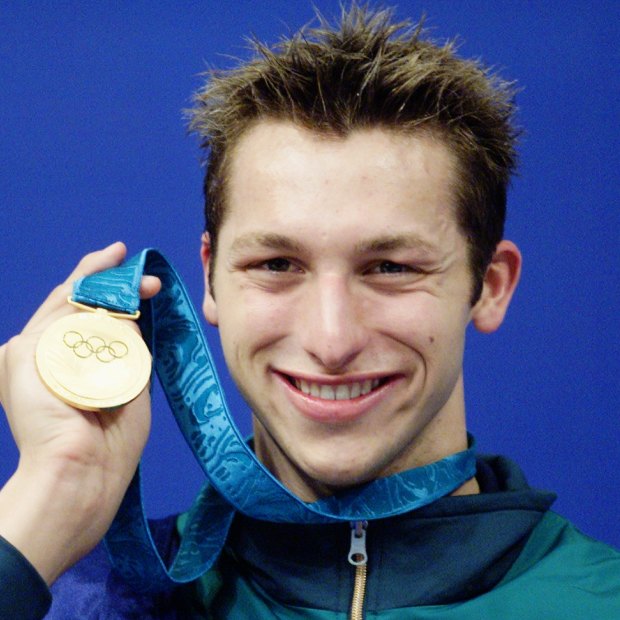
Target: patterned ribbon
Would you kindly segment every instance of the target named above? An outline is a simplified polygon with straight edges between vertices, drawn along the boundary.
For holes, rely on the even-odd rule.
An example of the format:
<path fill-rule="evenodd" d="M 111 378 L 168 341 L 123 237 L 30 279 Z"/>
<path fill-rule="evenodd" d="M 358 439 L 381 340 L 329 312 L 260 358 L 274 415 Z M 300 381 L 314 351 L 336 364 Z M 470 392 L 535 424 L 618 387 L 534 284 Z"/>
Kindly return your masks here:
<path fill-rule="evenodd" d="M 473 445 L 466 450 L 425 466 L 373 481 L 354 490 L 307 503 L 296 497 L 261 464 L 232 421 L 198 318 L 177 272 L 157 250 L 147 249 L 118 267 L 83 278 L 74 284 L 73 299 L 78 302 L 127 313 L 142 309 L 141 327 L 143 336 L 152 352 L 156 371 L 181 431 L 209 480 L 191 507 L 178 552 L 171 566 L 166 566 L 154 545 L 143 507 L 139 469 L 131 483 L 105 540 L 115 568 L 137 590 L 155 592 L 167 589 L 171 584 L 192 581 L 209 569 L 219 557 L 235 512 L 239 511 L 254 518 L 274 522 L 319 523 L 378 519 L 404 513 L 428 504 L 456 489 L 475 474 L 475 458 Z M 148 302 L 139 303 L 139 286 L 142 273 L 158 276 L 162 282 L 162 291 Z"/>

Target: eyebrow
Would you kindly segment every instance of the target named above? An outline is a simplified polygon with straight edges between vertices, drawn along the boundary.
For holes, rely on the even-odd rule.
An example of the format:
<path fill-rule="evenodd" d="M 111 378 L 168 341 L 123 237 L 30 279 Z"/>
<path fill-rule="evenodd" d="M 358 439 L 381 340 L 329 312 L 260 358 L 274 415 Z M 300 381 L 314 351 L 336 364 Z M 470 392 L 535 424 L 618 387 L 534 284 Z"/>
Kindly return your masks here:
<path fill-rule="evenodd" d="M 360 255 L 378 253 L 404 249 L 413 249 L 428 253 L 438 252 L 438 247 L 430 241 L 415 233 L 406 233 L 408 234 L 385 235 L 358 242 L 354 249 L 355 253 Z M 303 248 L 299 243 L 287 236 L 276 233 L 266 232 L 250 232 L 240 236 L 233 241 L 231 248 L 232 252 L 237 252 L 253 248 L 264 248 L 295 253 L 301 253 Z"/>
<path fill-rule="evenodd" d="M 437 252 L 438 248 L 435 244 L 419 235 L 414 233 L 406 233 L 408 234 L 387 235 L 374 238 L 357 243 L 355 249 L 356 253 L 362 254 L 367 253 L 377 253 L 386 252 L 403 249 L 412 249 L 419 250 L 430 253 Z"/>
<path fill-rule="evenodd" d="M 263 232 L 247 233 L 236 238 L 232 244 L 231 248 L 233 252 L 255 247 L 267 248 L 277 250 L 282 250 L 297 253 L 301 251 L 301 246 L 289 237 L 275 233 Z"/>

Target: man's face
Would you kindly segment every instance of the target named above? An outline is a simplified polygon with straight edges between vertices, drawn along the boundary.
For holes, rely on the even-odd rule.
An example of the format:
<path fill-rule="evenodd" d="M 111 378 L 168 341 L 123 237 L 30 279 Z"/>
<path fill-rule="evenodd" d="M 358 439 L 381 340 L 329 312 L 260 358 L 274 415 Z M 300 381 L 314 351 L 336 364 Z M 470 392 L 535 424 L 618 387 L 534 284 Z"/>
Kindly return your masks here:
<path fill-rule="evenodd" d="M 219 234 L 213 278 L 213 296 L 206 294 L 204 308 L 208 320 L 218 325 L 226 360 L 233 376 L 254 412 L 255 447 L 259 457 L 285 485 L 306 500 L 346 487 L 432 461 L 465 447 L 462 363 L 465 330 L 470 318 L 471 277 L 468 267 L 466 242 L 455 220 L 453 157 L 442 142 L 428 135 L 406 136 L 380 129 L 358 130 L 344 139 L 321 136 L 286 122 L 264 121 L 244 134 L 232 156 L 227 196 L 227 212 Z M 208 277 L 209 244 L 203 246 L 203 259 Z"/>

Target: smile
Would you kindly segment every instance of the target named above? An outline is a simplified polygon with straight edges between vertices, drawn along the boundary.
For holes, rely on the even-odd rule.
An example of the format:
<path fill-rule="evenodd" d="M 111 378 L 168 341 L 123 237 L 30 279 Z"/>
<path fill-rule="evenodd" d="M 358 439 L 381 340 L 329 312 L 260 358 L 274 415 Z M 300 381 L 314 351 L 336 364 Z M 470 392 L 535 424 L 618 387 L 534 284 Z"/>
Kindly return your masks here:
<path fill-rule="evenodd" d="M 324 400 L 351 400 L 368 394 L 382 383 L 379 379 L 369 379 L 362 381 L 348 383 L 332 384 L 324 384 L 307 381 L 302 379 L 288 378 L 296 388 L 307 395 Z"/>
<path fill-rule="evenodd" d="M 393 374 L 373 377 L 365 376 L 349 377 L 347 381 L 342 377 L 304 377 L 276 371 L 275 375 L 284 389 L 284 393 L 293 406 L 305 417 L 315 422 L 330 424 L 348 423 L 360 419 L 389 398 L 403 381 L 403 375 Z"/>
<path fill-rule="evenodd" d="M 347 380 L 336 377 L 302 377 L 276 371 L 275 376 L 278 377 L 288 399 L 299 412 L 307 418 L 315 422 L 336 424 L 352 422 L 361 418 L 385 401 L 403 381 L 402 375 L 389 375 L 369 377 L 351 377 Z"/>

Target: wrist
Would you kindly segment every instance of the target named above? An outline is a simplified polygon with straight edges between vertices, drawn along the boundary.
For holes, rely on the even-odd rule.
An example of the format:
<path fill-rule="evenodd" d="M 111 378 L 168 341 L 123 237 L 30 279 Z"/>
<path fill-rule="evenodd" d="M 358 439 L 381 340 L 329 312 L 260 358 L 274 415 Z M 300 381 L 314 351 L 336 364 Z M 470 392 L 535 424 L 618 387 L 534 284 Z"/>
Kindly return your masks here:
<path fill-rule="evenodd" d="M 0 533 L 29 560 L 46 582 L 50 584 L 64 571 L 89 551 L 105 533 L 116 507 L 108 518 L 105 507 L 105 491 L 100 472 L 84 472 L 69 464 L 53 464 L 41 469 L 20 461 L 20 466 L 0 492 Z"/>

